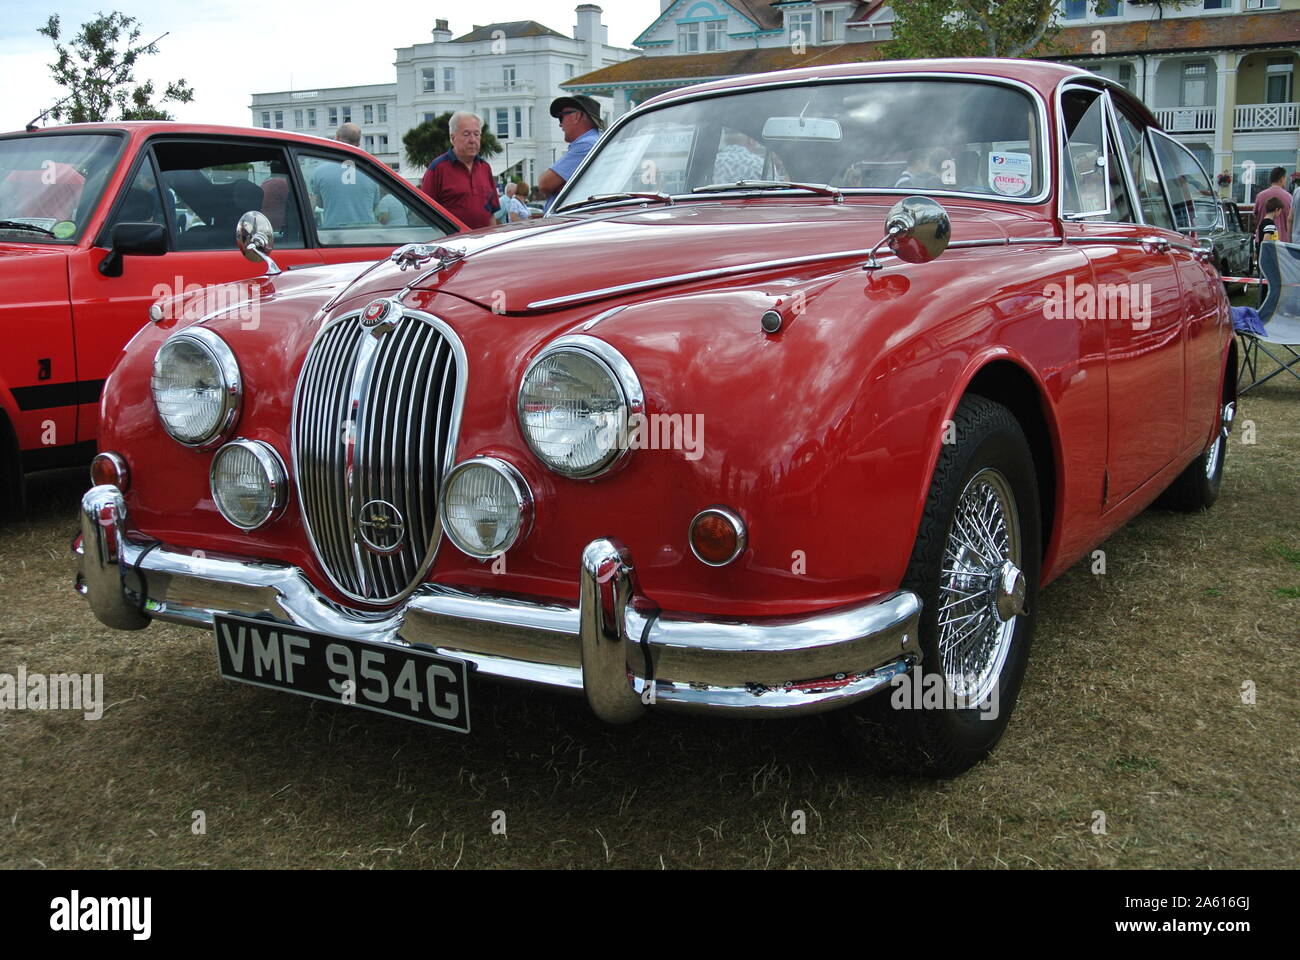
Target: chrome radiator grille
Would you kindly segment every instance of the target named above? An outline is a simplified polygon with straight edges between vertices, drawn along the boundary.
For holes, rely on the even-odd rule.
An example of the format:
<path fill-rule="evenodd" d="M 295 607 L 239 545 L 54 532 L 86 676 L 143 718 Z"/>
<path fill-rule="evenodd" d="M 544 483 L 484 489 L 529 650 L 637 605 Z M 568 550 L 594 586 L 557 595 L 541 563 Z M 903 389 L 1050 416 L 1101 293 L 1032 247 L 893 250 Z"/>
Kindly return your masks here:
<path fill-rule="evenodd" d="M 398 600 L 417 585 L 430 567 L 441 535 L 437 503 L 440 482 L 454 450 L 463 386 L 464 353 L 454 333 L 437 319 L 406 313 L 387 326 L 387 332 L 371 333 L 356 315 L 336 321 L 321 332 L 309 351 L 296 392 L 293 433 L 293 453 L 299 502 L 314 551 L 336 586 L 353 599 L 382 603 Z"/>

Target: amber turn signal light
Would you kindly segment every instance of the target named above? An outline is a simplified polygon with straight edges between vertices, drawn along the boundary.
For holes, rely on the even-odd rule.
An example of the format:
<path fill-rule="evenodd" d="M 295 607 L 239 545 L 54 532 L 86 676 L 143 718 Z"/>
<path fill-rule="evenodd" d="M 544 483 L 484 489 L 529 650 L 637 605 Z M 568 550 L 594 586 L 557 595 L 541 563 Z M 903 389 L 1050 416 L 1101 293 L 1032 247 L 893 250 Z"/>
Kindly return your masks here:
<path fill-rule="evenodd" d="M 129 470 L 125 461 L 119 456 L 109 451 L 97 454 L 92 461 L 90 469 L 92 484 L 97 485 L 107 484 L 115 486 L 122 492 L 126 492 L 129 485 Z"/>
<path fill-rule="evenodd" d="M 737 514 L 723 507 L 712 507 L 698 513 L 691 523 L 688 538 L 692 552 L 702 562 L 711 566 L 723 566 L 730 563 L 744 551 L 747 541 L 745 526 Z"/>

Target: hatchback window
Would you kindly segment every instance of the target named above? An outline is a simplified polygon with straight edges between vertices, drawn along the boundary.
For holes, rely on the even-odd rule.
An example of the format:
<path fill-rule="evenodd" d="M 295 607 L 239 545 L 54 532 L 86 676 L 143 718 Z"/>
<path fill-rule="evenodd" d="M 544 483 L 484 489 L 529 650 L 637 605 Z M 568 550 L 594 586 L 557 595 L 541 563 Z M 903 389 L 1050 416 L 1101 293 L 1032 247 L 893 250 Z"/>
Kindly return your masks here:
<path fill-rule="evenodd" d="M 103 135 L 43 135 L 0 139 L 0 219 L 10 225 L 0 228 L 0 239 L 33 242 L 76 239 L 89 219 L 115 166 L 123 141 L 122 137 Z"/>
<path fill-rule="evenodd" d="M 272 223 L 277 248 L 300 248 L 304 245 L 301 218 L 284 151 L 277 147 L 246 143 L 167 141 L 156 143 L 154 149 L 167 202 L 173 205 L 173 248 L 179 250 L 235 250 L 235 228 L 240 216 L 249 211 L 263 212 Z"/>

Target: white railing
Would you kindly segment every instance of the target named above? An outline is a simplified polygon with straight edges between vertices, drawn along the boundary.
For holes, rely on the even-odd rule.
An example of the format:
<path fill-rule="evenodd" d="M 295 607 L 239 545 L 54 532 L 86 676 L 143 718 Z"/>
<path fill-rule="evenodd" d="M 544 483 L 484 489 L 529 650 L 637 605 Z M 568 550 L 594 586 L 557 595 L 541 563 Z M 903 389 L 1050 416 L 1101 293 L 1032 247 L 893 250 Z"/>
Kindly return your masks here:
<path fill-rule="evenodd" d="M 1217 108 L 1212 106 L 1195 106 L 1189 107 L 1154 108 L 1153 111 L 1162 128 L 1171 133 L 1212 132 L 1217 128 Z"/>
<path fill-rule="evenodd" d="M 531 81 L 519 81 L 512 84 L 482 82 L 477 85 L 477 89 L 480 94 L 532 94 L 535 89 L 535 83 Z"/>
<path fill-rule="evenodd" d="M 1272 104 L 1252 104 L 1235 106 L 1234 130 L 1239 131 L 1300 130 L 1300 103 L 1276 103 Z"/>

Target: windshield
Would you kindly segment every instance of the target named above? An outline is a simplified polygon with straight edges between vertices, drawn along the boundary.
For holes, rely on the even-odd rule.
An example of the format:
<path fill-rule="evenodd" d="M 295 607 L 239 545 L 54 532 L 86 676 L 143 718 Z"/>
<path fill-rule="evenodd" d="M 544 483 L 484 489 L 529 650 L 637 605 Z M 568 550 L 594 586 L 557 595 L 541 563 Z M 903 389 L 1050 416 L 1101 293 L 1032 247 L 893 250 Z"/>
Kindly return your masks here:
<path fill-rule="evenodd" d="M 680 196 L 706 186 L 746 180 L 771 180 L 826 184 L 848 190 L 878 190 L 911 193 L 960 193 L 1028 199 L 1044 193 L 1038 112 L 1029 94 L 1003 84 L 966 80 L 885 79 L 749 90 L 668 105 L 630 120 L 600 144 L 592 158 L 565 193 L 560 207 L 600 194 L 662 192 Z"/>
<path fill-rule="evenodd" d="M 76 239 L 91 215 L 113 170 L 123 138 L 115 135 L 84 134 L 80 135 L 46 135 L 0 139 L 0 239 L 45 242 Z"/>

